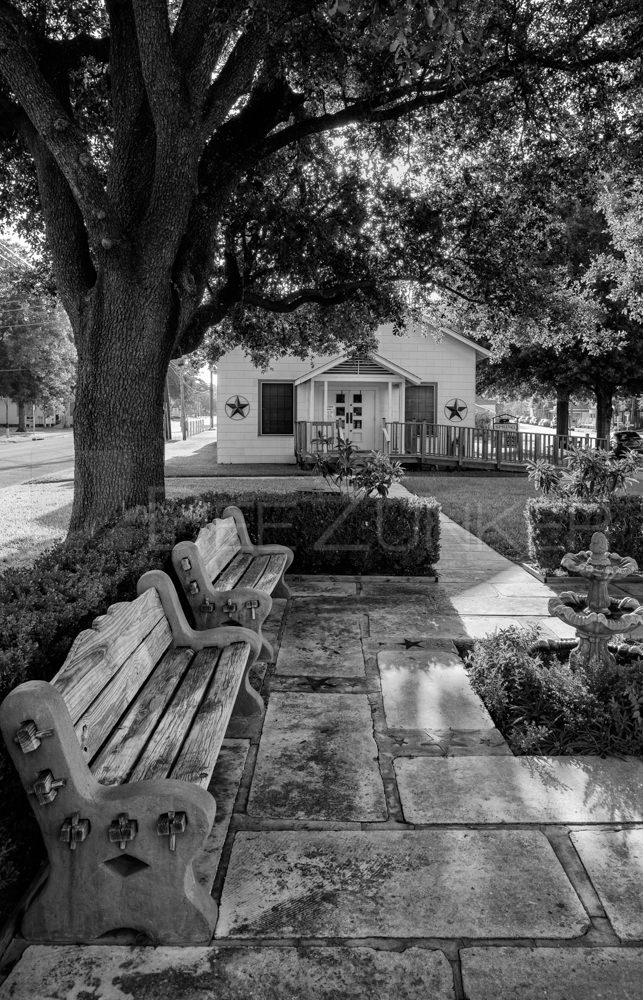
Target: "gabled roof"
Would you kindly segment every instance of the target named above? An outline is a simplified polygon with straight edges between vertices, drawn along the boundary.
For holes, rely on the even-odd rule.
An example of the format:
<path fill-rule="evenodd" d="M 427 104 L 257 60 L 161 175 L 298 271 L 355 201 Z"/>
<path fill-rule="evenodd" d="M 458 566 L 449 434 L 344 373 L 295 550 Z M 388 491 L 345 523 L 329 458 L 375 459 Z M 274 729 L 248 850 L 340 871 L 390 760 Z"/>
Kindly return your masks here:
<path fill-rule="evenodd" d="M 353 355 L 349 352 L 344 352 L 296 379 L 294 384 L 298 386 L 322 375 L 335 375 L 342 378 L 350 377 L 357 377 L 361 374 L 371 374 L 394 375 L 416 385 L 421 383 L 421 378 L 392 361 L 376 353 L 371 353 L 367 355 Z"/>
<path fill-rule="evenodd" d="M 478 355 L 482 358 L 487 358 L 491 356 L 491 351 L 485 348 L 463 335 L 448 327 L 440 327 L 440 332 L 457 340 L 475 350 Z"/>

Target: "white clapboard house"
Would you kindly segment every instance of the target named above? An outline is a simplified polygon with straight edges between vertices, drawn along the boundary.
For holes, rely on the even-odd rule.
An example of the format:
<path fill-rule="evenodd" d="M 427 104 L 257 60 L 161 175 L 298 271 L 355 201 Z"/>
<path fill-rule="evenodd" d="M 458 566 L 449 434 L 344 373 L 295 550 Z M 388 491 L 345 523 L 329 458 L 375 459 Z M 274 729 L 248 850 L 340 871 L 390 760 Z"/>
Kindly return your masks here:
<path fill-rule="evenodd" d="M 338 435 L 347 437 L 362 450 L 380 450 L 412 459 L 413 455 L 444 448 L 448 451 L 459 438 L 457 428 L 473 428 L 475 420 L 475 365 L 490 352 L 452 329 L 441 329 L 434 337 L 410 326 L 404 336 L 395 336 L 391 324 L 378 328 L 376 349 L 367 355 L 346 353 L 314 357 L 306 361 L 290 356 L 280 358 L 266 371 L 255 368 L 242 349 L 236 349 L 222 358 L 218 365 L 217 415 L 219 463 L 295 463 L 298 457 L 331 447 Z"/>

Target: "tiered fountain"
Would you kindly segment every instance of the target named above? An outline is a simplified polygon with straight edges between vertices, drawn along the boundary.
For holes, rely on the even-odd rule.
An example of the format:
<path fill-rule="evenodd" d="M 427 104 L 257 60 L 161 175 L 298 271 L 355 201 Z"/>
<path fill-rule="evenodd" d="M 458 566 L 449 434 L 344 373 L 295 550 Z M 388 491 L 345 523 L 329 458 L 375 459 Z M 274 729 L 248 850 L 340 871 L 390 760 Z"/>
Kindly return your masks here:
<path fill-rule="evenodd" d="M 592 536 L 589 550 L 575 554 L 567 553 L 560 562 L 563 567 L 588 579 L 589 583 L 587 594 L 568 591 L 550 599 L 548 607 L 551 614 L 576 628 L 579 643 L 570 656 L 570 665 L 582 668 L 590 678 L 597 679 L 608 669 L 616 667 L 616 660 L 608 648 L 608 642 L 628 635 L 643 624 L 643 608 L 636 599 L 628 597 L 620 599 L 610 598 L 608 591 L 608 581 L 639 571 L 635 559 L 608 552 L 608 538 L 601 532 L 595 532 Z"/>

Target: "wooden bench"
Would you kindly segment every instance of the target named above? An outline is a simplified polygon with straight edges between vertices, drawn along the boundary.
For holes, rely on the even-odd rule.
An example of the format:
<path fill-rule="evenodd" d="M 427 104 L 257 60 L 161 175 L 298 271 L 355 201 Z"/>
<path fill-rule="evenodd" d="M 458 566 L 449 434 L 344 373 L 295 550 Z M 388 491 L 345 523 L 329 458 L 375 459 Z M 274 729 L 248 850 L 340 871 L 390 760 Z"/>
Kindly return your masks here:
<path fill-rule="evenodd" d="M 252 629 L 260 635 L 262 626 L 271 609 L 272 602 L 269 595 L 288 598 L 291 593 L 284 580 L 284 574 L 294 558 L 291 548 L 277 544 L 256 545 L 251 542 L 243 514 L 239 508 L 230 505 L 223 512 L 222 518 L 216 519 L 202 528 L 195 541 L 183 541 L 174 546 L 172 553 L 172 565 L 191 608 L 197 629 L 216 627 L 225 624 L 235 624 Z M 271 660 L 273 655 L 271 645 L 263 639 L 261 658 Z"/>
<path fill-rule="evenodd" d="M 188 624 L 169 576 L 154 570 L 140 578 L 136 600 L 115 605 L 77 637 L 63 666 L 50 683 L 32 680 L 16 687 L 0 705 L 0 728 L 40 826 L 49 858 L 48 878 L 23 918 L 22 932 L 31 941 L 89 942 L 114 929 L 129 928 L 143 933 L 157 943 L 189 943 L 210 940 L 218 910 L 209 892 L 196 881 L 192 863 L 202 849 L 214 823 L 215 800 L 207 790 L 231 714 L 254 715 L 264 710 L 262 700 L 249 684 L 248 673 L 261 648 L 255 631 L 231 627 L 195 632 Z"/>

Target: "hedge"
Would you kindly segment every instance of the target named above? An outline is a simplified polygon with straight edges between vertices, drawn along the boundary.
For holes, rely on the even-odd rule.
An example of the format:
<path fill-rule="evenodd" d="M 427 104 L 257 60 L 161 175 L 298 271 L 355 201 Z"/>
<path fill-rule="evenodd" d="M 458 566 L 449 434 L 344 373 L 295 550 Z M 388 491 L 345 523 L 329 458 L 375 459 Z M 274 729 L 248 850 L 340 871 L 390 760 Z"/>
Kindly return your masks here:
<path fill-rule="evenodd" d="M 611 550 L 622 556 L 632 556 L 643 570 L 643 496 L 635 495 L 613 496 L 609 502 L 575 502 L 568 499 L 538 498 L 527 501 L 525 516 L 527 521 L 529 553 L 531 560 L 543 570 L 550 572 L 559 568 L 562 556 L 567 552 L 580 552 L 589 548 L 592 532 L 599 530 L 605 532 L 608 538 Z"/>
<path fill-rule="evenodd" d="M 338 494 L 295 492 L 286 496 L 270 493 L 227 494 L 218 492 L 163 503 L 152 509 L 134 508 L 92 537 L 57 546 L 36 560 L 32 568 L 5 571 L 0 577 L 0 702 L 13 687 L 27 679 L 50 679 L 61 666 L 75 637 L 112 603 L 135 598 L 138 578 L 149 569 L 161 568 L 171 573 L 170 552 L 176 541 L 194 537 L 202 525 L 220 515 L 225 507 L 234 503 L 243 510 L 253 541 L 282 543 L 293 547 L 295 557 L 290 572 L 407 575 L 428 575 L 439 556 L 439 506 L 434 499 L 411 496 L 385 500 L 367 499 L 354 504 Z M 0 896 L 6 906 L 15 904 L 17 889 L 34 872 L 35 859 L 43 856 L 40 835 L 3 744 L 0 750 L 0 786 L 3 790 L 4 811 L 0 821 Z"/>

